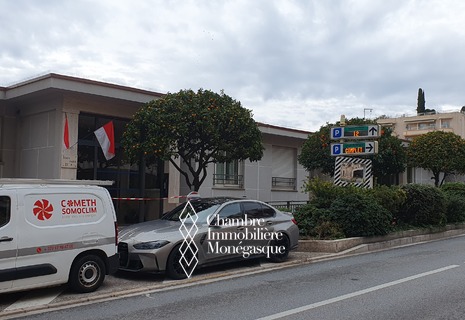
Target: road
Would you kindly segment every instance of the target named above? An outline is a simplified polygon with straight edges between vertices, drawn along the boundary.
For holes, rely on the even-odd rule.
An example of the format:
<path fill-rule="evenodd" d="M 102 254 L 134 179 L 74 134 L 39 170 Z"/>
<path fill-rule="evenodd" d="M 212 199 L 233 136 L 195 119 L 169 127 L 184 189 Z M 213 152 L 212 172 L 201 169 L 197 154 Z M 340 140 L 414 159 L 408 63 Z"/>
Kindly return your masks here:
<path fill-rule="evenodd" d="M 171 287 L 99 303 L 87 303 L 71 308 L 29 316 L 19 319 L 135 319 L 314 319 L 368 319 L 372 320 L 407 319 L 465 319 L 465 279 L 465 238 L 461 236 L 449 239 L 366 254 L 340 258 L 260 273 L 230 277 L 177 287 Z"/>

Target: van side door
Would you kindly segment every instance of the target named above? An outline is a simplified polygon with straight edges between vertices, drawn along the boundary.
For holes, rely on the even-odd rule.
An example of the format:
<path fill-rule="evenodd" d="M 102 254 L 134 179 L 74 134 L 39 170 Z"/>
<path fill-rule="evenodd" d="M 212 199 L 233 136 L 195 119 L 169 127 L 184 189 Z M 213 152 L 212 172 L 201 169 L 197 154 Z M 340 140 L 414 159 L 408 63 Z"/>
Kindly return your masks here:
<path fill-rule="evenodd" d="M 17 246 L 17 217 L 15 213 L 12 214 L 12 202 L 10 196 L 0 194 L 0 291 L 11 289 L 16 270 Z"/>

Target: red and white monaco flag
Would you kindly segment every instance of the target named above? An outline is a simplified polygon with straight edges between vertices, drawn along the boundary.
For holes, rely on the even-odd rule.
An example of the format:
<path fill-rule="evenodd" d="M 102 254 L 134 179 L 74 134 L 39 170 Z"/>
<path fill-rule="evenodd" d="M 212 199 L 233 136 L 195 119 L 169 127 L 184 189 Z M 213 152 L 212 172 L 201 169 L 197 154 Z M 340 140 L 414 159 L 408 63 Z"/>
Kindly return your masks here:
<path fill-rule="evenodd" d="M 69 134 L 69 130 L 67 114 L 65 112 L 65 116 L 64 133 L 64 138 L 63 143 L 64 141 L 64 147 L 67 149 L 71 148 L 70 147 Z"/>
<path fill-rule="evenodd" d="M 112 159 L 115 155 L 115 151 L 114 130 L 113 123 L 114 122 L 110 121 L 102 127 L 94 131 L 94 133 L 101 147 L 105 157 L 107 161 L 108 160 Z"/>

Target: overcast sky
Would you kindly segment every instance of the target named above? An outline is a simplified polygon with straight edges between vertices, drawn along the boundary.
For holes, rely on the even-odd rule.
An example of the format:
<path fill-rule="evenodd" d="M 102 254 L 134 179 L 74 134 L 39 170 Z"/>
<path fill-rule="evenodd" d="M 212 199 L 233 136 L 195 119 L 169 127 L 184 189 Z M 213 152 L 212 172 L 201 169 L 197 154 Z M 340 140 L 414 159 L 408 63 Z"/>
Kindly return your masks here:
<path fill-rule="evenodd" d="M 119 84 L 163 93 L 202 88 L 218 92 L 223 90 L 253 112 L 255 121 L 309 131 L 318 130 L 325 122 L 337 122 L 341 114 L 351 117 L 399 116 L 403 114 L 415 115 L 419 87 L 425 91 L 426 108 L 442 111 L 459 111 L 465 104 L 465 1 L 461 0 L 295 0 L 152 0 L 93 0 L 0 0 L 0 86 L 6 86 L 50 72 Z"/>

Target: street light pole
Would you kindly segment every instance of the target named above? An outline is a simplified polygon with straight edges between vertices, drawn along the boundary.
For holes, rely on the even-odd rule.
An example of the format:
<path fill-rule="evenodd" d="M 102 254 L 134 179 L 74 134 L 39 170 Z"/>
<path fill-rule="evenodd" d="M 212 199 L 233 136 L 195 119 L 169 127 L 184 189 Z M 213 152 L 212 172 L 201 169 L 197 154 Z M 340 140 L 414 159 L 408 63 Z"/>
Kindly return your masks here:
<path fill-rule="evenodd" d="M 364 108 L 364 120 L 365 118 L 365 113 L 366 111 L 370 111 L 370 113 L 374 110 L 370 108 Z"/>

